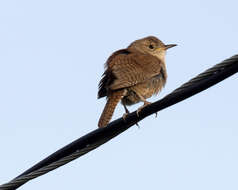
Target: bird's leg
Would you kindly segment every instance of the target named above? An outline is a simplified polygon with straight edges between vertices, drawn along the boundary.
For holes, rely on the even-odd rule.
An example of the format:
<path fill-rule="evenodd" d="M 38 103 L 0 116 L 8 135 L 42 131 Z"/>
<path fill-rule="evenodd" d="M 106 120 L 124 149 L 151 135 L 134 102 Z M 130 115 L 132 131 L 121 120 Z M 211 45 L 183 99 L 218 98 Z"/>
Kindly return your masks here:
<path fill-rule="evenodd" d="M 144 105 L 138 108 L 137 113 L 138 118 L 139 116 L 139 112 L 145 107 L 150 104 L 152 103 L 147 101 L 146 100 L 144 97 L 137 93 L 138 96 L 141 100 L 142 101 L 144 102 Z M 157 111 L 155 114 L 155 117 L 157 117 Z"/>
<path fill-rule="evenodd" d="M 123 106 L 125 110 L 125 112 L 122 117 L 123 117 L 123 120 L 126 121 L 126 119 L 129 113 L 130 113 L 125 104 L 125 103 L 122 102 Z M 139 127 L 138 128 L 140 127 L 138 123 L 135 124 Z"/>
<path fill-rule="evenodd" d="M 125 113 L 123 115 L 123 119 L 126 120 L 126 118 L 130 112 L 129 111 L 124 103 L 122 103 L 125 110 Z"/>
<path fill-rule="evenodd" d="M 144 105 L 143 105 L 137 109 L 137 115 L 139 118 L 139 112 L 148 105 L 151 104 L 151 103 L 147 101 L 143 101 L 144 103 Z"/>
<path fill-rule="evenodd" d="M 140 100 L 144 102 L 144 105 L 138 108 L 137 113 L 138 118 L 139 116 L 139 112 L 145 107 L 150 104 L 152 104 L 150 102 L 146 101 L 146 99 L 138 93 L 137 94 L 140 99 Z M 156 115 L 157 115 L 157 114 L 156 113 Z"/>

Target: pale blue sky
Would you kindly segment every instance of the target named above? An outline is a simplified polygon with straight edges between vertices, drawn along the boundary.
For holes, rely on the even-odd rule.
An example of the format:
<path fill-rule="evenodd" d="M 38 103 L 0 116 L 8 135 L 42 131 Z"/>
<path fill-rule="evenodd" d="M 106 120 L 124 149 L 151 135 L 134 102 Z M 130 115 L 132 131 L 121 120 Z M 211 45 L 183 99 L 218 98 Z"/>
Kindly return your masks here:
<path fill-rule="evenodd" d="M 39 1 L 13 0 L 0 1 L 0 130 L 0 147 L 1 151 L 0 164 L 0 184 L 10 180 L 58 149 L 81 136 L 97 128 L 97 121 L 105 103 L 104 99 L 97 100 L 97 88 L 103 69 L 103 65 L 109 55 L 115 50 L 126 47 L 133 40 L 150 35 L 155 35 L 166 43 L 176 43 L 180 45 L 170 50 L 167 55 L 168 83 L 161 94 L 149 101 L 154 101 L 164 96 L 183 83 L 206 69 L 238 52 L 237 1 L 184 1 L 158 1 L 154 0 L 140 1 L 63 1 L 43 0 Z M 24 190 L 59 189 L 88 189 L 119 190 L 123 189 L 202 190 L 238 189 L 238 136 L 237 99 L 238 95 L 237 82 L 237 74 L 230 78 L 202 93 L 158 113 L 158 117 L 151 116 L 140 123 L 140 130 L 135 126 L 96 150 L 48 174 L 30 182 L 20 188 Z M 123 115 L 123 107 L 119 105 L 113 118 L 117 118 Z M 141 104 L 128 108 L 132 110 L 137 109 Z"/>

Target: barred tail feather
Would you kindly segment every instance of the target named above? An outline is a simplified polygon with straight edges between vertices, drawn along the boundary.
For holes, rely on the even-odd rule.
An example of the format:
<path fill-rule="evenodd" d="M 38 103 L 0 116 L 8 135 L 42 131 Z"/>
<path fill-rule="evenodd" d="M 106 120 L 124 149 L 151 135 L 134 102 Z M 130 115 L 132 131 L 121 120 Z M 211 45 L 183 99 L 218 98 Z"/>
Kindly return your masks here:
<path fill-rule="evenodd" d="M 100 128 L 104 127 L 108 124 L 111 119 L 115 109 L 118 103 L 125 95 L 125 90 L 119 90 L 121 91 L 116 91 L 112 92 L 112 93 L 108 98 L 107 102 L 102 113 L 98 123 L 98 127 Z"/>

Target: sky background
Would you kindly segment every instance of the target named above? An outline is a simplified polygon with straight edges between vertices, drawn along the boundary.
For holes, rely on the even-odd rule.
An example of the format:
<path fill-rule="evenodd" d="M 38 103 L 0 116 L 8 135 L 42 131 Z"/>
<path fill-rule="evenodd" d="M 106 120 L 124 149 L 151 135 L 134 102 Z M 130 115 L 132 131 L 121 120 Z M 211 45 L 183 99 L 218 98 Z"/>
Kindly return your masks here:
<path fill-rule="evenodd" d="M 201 72 L 225 59 L 238 53 L 237 1 L 188 1 L 158 1 L 154 0 L 138 1 L 89 1 L 71 1 L 50 0 L 32 1 L 6 0 L 0 2 L 0 151 L 0 184 L 7 182 L 50 154 L 74 140 L 97 128 L 98 119 L 105 104 L 105 99 L 97 99 L 98 83 L 102 75 L 104 62 L 112 52 L 126 47 L 134 40 L 150 35 L 155 35 L 165 43 L 177 43 L 177 47 L 169 50 L 166 57 L 168 74 L 168 81 L 166 87 L 159 96 L 153 97 L 149 101 L 156 101 Z M 18 189 L 26 190 L 59 189 L 88 189 L 119 190 L 123 189 L 206 190 L 238 189 L 238 134 L 237 99 L 238 95 L 237 74 L 221 83 L 195 96 L 158 113 L 158 117 L 151 116 L 140 122 L 140 130 L 135 126 L 94 151 L 48 174 L 33 180 Z M 123 107 L 119 104 L 112 119 L 120 118 L 124 112 Z M 131 111 L 136 110 L 141 104 L 129 107 Z"/>

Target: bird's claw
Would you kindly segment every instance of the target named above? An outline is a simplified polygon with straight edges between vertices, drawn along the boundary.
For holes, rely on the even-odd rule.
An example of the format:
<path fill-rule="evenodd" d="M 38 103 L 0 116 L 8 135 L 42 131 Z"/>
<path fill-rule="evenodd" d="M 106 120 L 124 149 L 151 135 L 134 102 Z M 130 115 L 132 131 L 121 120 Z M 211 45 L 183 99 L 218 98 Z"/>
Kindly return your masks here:
<path fill-rule="evenodd" d="M 125 112 L 127 113 L 124 113 L 122 117 L 125 122 L 127 117 L 128 117 L 129 113 L 130 112 Z M 136 125 L 139 129 L 140 127 L 138 123 L 137 122 Z"/>
<path fill-rule="evenodd" d="M 155 116 L 156 119 L 158 114 L 158 113 L 156 111 Z"/>
<path fill-rule="evenodd" d="M 144 105 L 138 108 L 136 112 L 138 117 L 139 117 L 139 112 L 148 105 L 152 103 L 149 102 L 147 101 L 143 103 L 145 104 Z"/>
<path fill-rule="evenodd" d="M 124 121 L 126 121 L 126 117 L 127 118 L 129 113 L 124 113 L 122 117 Z"/>

